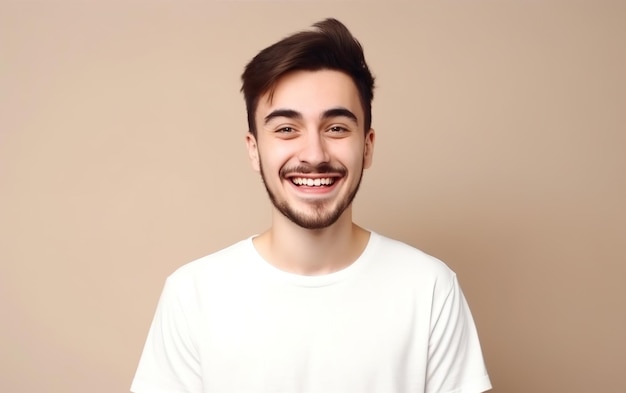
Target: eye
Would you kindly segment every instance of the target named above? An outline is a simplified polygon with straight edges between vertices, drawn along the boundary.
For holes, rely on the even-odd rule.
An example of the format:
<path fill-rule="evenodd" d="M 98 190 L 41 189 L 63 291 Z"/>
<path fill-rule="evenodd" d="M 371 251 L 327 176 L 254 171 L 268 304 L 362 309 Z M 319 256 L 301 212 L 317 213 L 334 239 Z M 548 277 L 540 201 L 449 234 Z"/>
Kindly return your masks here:
<path fill-rule="evenodd" d="M 294 129 L 292 127 L 286 126 L 284 127 L 282 127 L 276 130 L 277 133 L 290 133 L 294 132 Z"/>
<path fill-rule="evenodd" d="M 336 133 L 341 133 L 350 131 L 346 128 L 342 126 L 334 125 L 336 126 L 331 126 L 328 130 L 331 132 Z"/>

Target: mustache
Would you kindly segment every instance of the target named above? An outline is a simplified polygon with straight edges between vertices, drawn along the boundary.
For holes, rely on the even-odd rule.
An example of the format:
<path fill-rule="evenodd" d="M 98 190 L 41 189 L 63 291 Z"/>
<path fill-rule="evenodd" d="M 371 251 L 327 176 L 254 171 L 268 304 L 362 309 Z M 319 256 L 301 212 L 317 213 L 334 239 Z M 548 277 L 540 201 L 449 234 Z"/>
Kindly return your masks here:
<path fill-rule="evenodd" d="M 291 173 L 313 174 L 317 174 L 334 173 L 343 176 L 347 175 L 347 169 L 342 166 L 334 166 L 328 163 L 322 163 L 318 165 L 312 165 L 302 164 L 292 167 L 285 167 L 281 168 L 280 173 L 281 177 L 284 177 Z"/>

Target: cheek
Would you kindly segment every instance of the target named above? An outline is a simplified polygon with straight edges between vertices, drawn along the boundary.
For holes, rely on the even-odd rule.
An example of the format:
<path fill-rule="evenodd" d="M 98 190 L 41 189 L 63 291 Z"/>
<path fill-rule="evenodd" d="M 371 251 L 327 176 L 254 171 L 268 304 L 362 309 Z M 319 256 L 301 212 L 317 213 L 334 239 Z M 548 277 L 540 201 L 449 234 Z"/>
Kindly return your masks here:
<path fill-rule="evenodd" d="M 278 146 L 266 146 L 265 148 L 259 150 L 260 158 L 260 162 L 266 174 L 279 171 L 283 166 L 289 162 L 290 155 L 288 151 L 284 147 Z"/>
<path fill-rule="evenodd" d="M 344 152 L 345 161 L 344 162 L 345 165 L 349 165 L 354 168 L 359 168 L 363 165 L 365 156 L 364 153 L 366 148 L 362 145 L 357 146 L 352 146 Z"/>

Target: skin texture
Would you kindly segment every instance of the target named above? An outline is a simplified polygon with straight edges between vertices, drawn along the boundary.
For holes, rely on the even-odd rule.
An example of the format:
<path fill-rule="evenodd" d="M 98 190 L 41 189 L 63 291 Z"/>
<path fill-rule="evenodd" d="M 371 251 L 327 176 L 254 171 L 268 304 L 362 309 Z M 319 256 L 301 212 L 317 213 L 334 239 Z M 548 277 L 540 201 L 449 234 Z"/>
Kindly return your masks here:
<path fill-rule="evenodd" d="M 375 131 L 362 129 L 364 116 L 357 89 L 350 77 L 339 71 L 321 70 L 317 71 L 295 71 L 284 76 L 277 82 L 271 101 L 268 93 L 261 97 L 255 114 L 257 137 L 249 133 L 246 138 L 249 155 L 253 169 L 260 172 L 273 205 L 271 228 L 254 239 L 255 246 L 269 262 L 284 270 L 302 274 L 322 274 L 338 270 L 352 263 L 364 249 L 370 234 L 352 223 L 352 201 L 358 190 L 363 171 L 371 165 Z"/>

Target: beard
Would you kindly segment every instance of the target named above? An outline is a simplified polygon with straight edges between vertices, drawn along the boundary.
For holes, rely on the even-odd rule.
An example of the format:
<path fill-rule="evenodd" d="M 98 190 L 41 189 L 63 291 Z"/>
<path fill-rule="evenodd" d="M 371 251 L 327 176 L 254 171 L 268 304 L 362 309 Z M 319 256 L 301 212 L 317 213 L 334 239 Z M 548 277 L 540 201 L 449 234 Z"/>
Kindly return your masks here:
<path fill-rule="evenodd" d="M 305 229 L 314 230 L 327 228 L 335 223 L 352 203 L 359 189 L 363 174 L 363 164 L 362 166 L 358 181 L 353 190 L 333 208 L 327 207 L 330 202 L 321 201 L 308 203 L 313 211 L 310 213 L 295 210 L 286 200 L 280 200 L 268 185 L 260 158 L 259 159 L 260 172 L 264 186 L 273 205 L 278 211 L 295 224 Z M 283 174 L 288 172 L 311 173 L 321 174 L 330 172 L 346 174 L 347 170 L 344 168 L 336 168 L 332 167 L 327 164 L 323 164 L 316 167 L 308 166 L 301 166 L 289 170 L 281 169 L 279 178 L 284 179 Z"/>

